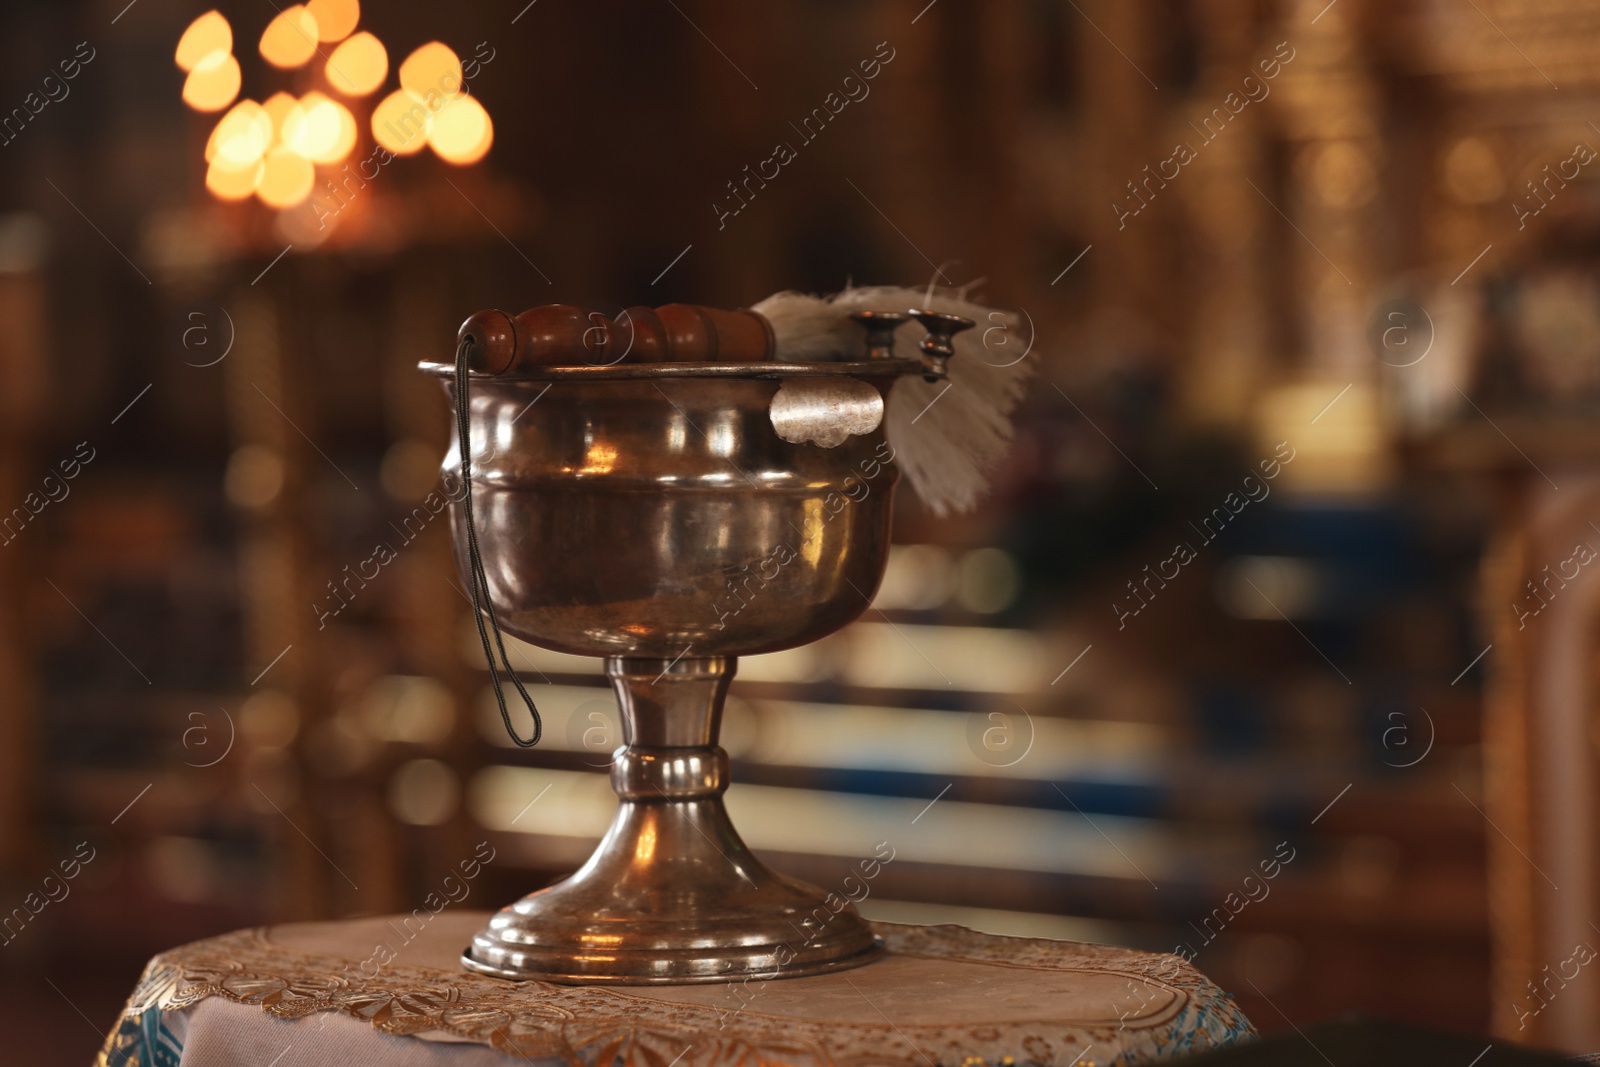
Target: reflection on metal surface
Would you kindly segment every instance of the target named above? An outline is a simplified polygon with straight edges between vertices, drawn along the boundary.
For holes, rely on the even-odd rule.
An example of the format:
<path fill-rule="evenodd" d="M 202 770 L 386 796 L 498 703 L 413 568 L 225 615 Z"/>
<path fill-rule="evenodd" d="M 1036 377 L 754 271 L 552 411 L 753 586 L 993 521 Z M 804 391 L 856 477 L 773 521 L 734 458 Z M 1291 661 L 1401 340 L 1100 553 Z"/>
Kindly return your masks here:
<path fill-rule="evenodd" d="M 786 441 L 797 443 L 810 442 L 829 449 L 840 445 L 850 436 L 870 433 L 878 428 L 884 417 L 884 400 L 876 388 L 855 379 L 843 378 L 797 379 L 785 381 L 772 402 L 770 410 L 771 422 L 778 435 Z"/>
<path fill-rule="evenodd" d="M 610 473 L 616 459 L 616 448 L 602 443 L 591 444 L 586 454 L 584 464 L 576 473 L 586 475 L 596 475 Z"/>

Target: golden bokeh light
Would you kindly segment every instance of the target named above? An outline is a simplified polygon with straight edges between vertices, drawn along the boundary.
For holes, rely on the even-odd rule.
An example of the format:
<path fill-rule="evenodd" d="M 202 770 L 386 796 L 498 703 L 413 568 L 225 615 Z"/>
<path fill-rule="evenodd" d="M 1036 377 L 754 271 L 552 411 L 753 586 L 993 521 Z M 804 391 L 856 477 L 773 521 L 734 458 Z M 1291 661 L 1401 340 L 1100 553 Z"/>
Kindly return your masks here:
<path fill-rule="evenodd" d="M 358 0 L 309 0 L 306 7 L 316 21 L 317 31 L 321 41 L 327 43 L 342 41 L 352 33 L 359 22 L 360 10 Z"/>
<path fill-rule="evenodd" d="M 450 102 L 434 115 L 428 129 L 428 143 L 439 157 L 449 163 L 457 165 L 469 165 L 476 162 L 486 154 L 492 144 L 494 127 L 487 112 L 471 95 L 463 95 Z"/>
<path fill-rule="evenodd" d="M 336 163 L 344 159 L 355 147 L 358 131 L 356 121 L 350 110 L 335 101 L 331 105 L 337 110 L 339 121 L 339 131 L 337 139 L 329 151 L 329 158 L 318 162 Z"/>
<path fill-rule="evenodd" d="M 204 59 L 216 52 L 232 53 L 233 37 L 231 27 L 226 18 L 216 9 L 197 17 L 185 30 L 178 43 L 175 54 L 176 66 L 185 71 L 191 71 Z"/>
<path fill-rule="evenodd" d="M 279 211 L 304 203 L 314 189 L 318 166 L 336 166 L 352 154 L 361 138 L 358 115 L 342 102 L 316 90 L 299 97 L 279 90 L 262 102 L 238 99 L 242 78 L 231 25 L 219 11 L 211 10 L 190 22 L 175 50 L 175 63 L 187 73 L 182 95 L 188 106 L 201 111 L 225 111 L 205 143 L 206 188 L 221 201 L 239 201 L 253 196 Z M 397 70 L 400 87 L 382 98 L 370 112 L 370 130 L 376 143 L 395 155 L 414 155 L 428 145 L 440 159 L 459 167 L 479 162 L 491 148 L 494 136 L 493 122 L 484 107 L 465 91 L 462 63 L 454 50 L 434 40 L 413 50 Z M 281 70 L 303 66 L 320 53 L 327 59 L 323 71 L 330 90 L 353 99 L 377 93 L 390 73 L 387 48 L 373 33 L 357 30 L 361 14 L 359 0 L 311 0 L 280 10 L 263 31 L 258 48 L 263 59 Z M 332 45 L 331 54 L 321 51 L 320 43 Z"/>
<path fill-rule="evenodd" d="M 286 69 L 298 67 L 309 61 L 316 52 L 318 41 L 318 29 L 317 20 L 304 5 L 296 4 L 281 11 L 268 25 L 262 35 L 259 45 L 260 55 L 274 66 Z"/>
<path fill-rule="evenodd" d="M 268 111 L 255 101 L 242 100 L 226 113 L 214 129 L 206 145 L 205 158 L 223 169 L 236 172 L 252 166 L 261 159 L 273 142 L 274 125 Z"/>
<path fill-rule="evenodd" d="M 290 150 L 314 162 L 328 163 L 340 158 L 335 152 L 341 139 L 341 118 L 342 106 L 320 93 L 312 92 L 301 98 L 286 114 L 281 130 L 281 143 Z"/>
<path fill-rule="evenodd" d="M 301 203 L 310 195 L 315 177 L 312 161 L 281 145 L 272 149 L 266 156 L 264 169 L 254 193 L 268 206 L 281 209 L 292 207 Z"/>
<path fill-rule="evenodd" d="M 334 49 L 326 64 L 325 73 L 331 88 L 344 95 L 355 97 L 368 95 L 380 87 L 388 73 L 388 56 L 383 44 L 373 34 L 363 31 L 347 38 Z"/>
<path fill-rule="evenodd" d="M 428 141 L 428 127 L 431 123 L 431 115 L 422 100 L 404 89 L 399 89 L 386 96 L 374 109 L 371 120 L 371 129 L 375 139 L 380 145 L 397 155 L 408 155 L 421 151 Z"/>
<path fill-rule="evenodd" d="M 184 102 L 198 111 L 217 111 L 231 104 L 238 94 L 241 83 L 240 67 L 235 57 L 226 52 L 214 51 L 198 62 L 186 77 L 182 92 Z"/>
<path fill-rule="evenodd" d="M 281 141 L 283 128 L 289 112 L 299 103 L 290 93 L 280 91 L 267 99 L 262 105 L 272 122 L 277 139 Z"/>
<path fill-rule="evenodd" d="M 455 52 L 441 42 L 435 41 L 423 45 L 413 51 L 401 65 L 399 71 L 399 81 L 402 88 L 427 101 L 456 96 L 460 92 L 463 81 L 462 65 Z"/>
<path fill-rule="evenodd" d="M 223 165 L 220 158 L 213 160 L 208 168 L 205 181 L 207 189 L 220 199 L 232 201 L 245 199 L 255 192 L 265 169 L 264 163 L 259 160 L 243 169 L 231 169 Z"/>

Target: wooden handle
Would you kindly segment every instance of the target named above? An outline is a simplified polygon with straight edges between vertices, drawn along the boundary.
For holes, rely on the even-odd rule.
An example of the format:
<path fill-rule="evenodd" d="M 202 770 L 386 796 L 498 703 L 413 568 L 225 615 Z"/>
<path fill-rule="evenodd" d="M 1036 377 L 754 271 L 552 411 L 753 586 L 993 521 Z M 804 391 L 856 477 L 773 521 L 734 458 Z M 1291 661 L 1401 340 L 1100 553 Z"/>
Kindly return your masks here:
<path fill-rule="evenodd" d="M 468 360 L 474 371 L 495 375 L 511 374 L 522 368 L 541 366 L 603 366 L 617 363 L 694 362 L 758 362 L 772 358 L 776 346 L 772 326 L 764 316 L 748 309 L 730 310 L 683 304 L 629 308 L 611 320 L 602 312 L 573 305 L 554 304 L 537 307 L 513 316 L 498 310 L 479 311 L 464 321 L 458 333 L 458 342 L 470 338 L 474 344 Z"/>

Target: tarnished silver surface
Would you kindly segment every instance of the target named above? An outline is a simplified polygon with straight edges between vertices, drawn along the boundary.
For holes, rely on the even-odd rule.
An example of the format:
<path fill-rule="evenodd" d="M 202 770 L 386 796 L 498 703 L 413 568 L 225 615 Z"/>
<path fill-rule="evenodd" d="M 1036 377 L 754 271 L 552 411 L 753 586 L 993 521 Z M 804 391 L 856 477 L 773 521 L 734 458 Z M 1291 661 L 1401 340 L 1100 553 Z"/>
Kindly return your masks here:
<path fill-rule="evenodd" d="M 884 412 L 884 398 L 874 386 L 853 378 L 830 377 L 826 378 L 798 378 L 785 380 L 773 400 L 769 412 L 772 425 L 780 438 L 793 443 L 810 442 L 826 448 L 837 447 L 849 437 L 870 433 L 882 423 Z"/>
<path fill-rule="evenodd" d="M 728 781 L 726 754 L 716 744 L 724 694 L 737 656 L 776 651 L 816 640 L 858 617 L 879 585 L 887 555 L 896 470 L 880 424 L 883 396 L 899 374 L 921 372 L 920 361 L 806 365 L 810 382 L 844 382 L 853 396 L 872 392 L 879 414 L 871 428 L 828 448 L 783 439 L 769 414 L 781 385 L 766 366 L 655 365 L 650 375 L 577 375 L 532 379 L 474 377 L 470 386 L 475 503 L 484 570 L 502 627 L 518 637 L 558 652 L 603 656 L 622 709 L 625 742 L 613 763 L 612 782 L 622 804 L 601 846 L 578 873 L 505 909 L 474 940 L 462 960 L 471 969 L 500 976 L 574 982 L 676 983 L 809 974 L 866 962 L 881 949 L 848 901 L 765 869 L 749 852 L 728 820 L 721 798 Z M 452 512 L 459 567 L 468 572 L 460 510 Z M 448 379 L 448 367 L 425 363 L 424 368 Z M 444 461 L 448 473 L 459 465 L 454 451 Z"/>

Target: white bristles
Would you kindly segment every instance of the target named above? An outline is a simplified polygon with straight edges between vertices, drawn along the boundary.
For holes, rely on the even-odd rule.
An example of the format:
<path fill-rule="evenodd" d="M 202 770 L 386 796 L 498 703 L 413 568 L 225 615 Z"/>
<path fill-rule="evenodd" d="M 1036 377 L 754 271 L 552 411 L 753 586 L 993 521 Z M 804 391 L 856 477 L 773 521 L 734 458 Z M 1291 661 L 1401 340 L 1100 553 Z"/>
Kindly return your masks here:
<path fill-rule="evenodd" d="M 1018 336 L 1018 316 L 967 300 L 966 289 L 931 288 L 927 290 L 885 286 L 850 288 L 827 299 L 794 292 L 777 293 L 753 307 L 773 324 L 777 359 L 798 362 L 860 359 L 864 352 L 864 330 L 847 317 L 857 310 L 929 310 L 972 318 L 978 326 L 957 335 L 947 381 L 930 383 L 915 376 L 903 377 L 891 390 L 886 413 L 886 433 L 899 465 L 920 499 L 937 515 L 971 510 L 989 485 L 989 473 L 1012 441 L 1011 413 L 1023 393 L 1033 360 L 1025 358 L 1032 338 Z M 922 328 L 914 322 L 900 328 L 896 343 L 897 355 L 915 358 Z"/>
<path fill-rule="evenodd" d="M 827 299 L 787 290 L 773 295 L 751 307 L 771 322 L 776 340 L 776 359 L 793 362 L 814 362 L 856 358 L 864 354 L 864 330 L 847 317 L 851 312 L 859 309 L 858 305 L 836 305 Z M 885 306 L 883 310 L 905 310 L 902 308 Z M 844 293 L 834 299 L 843 299 Z"/>

